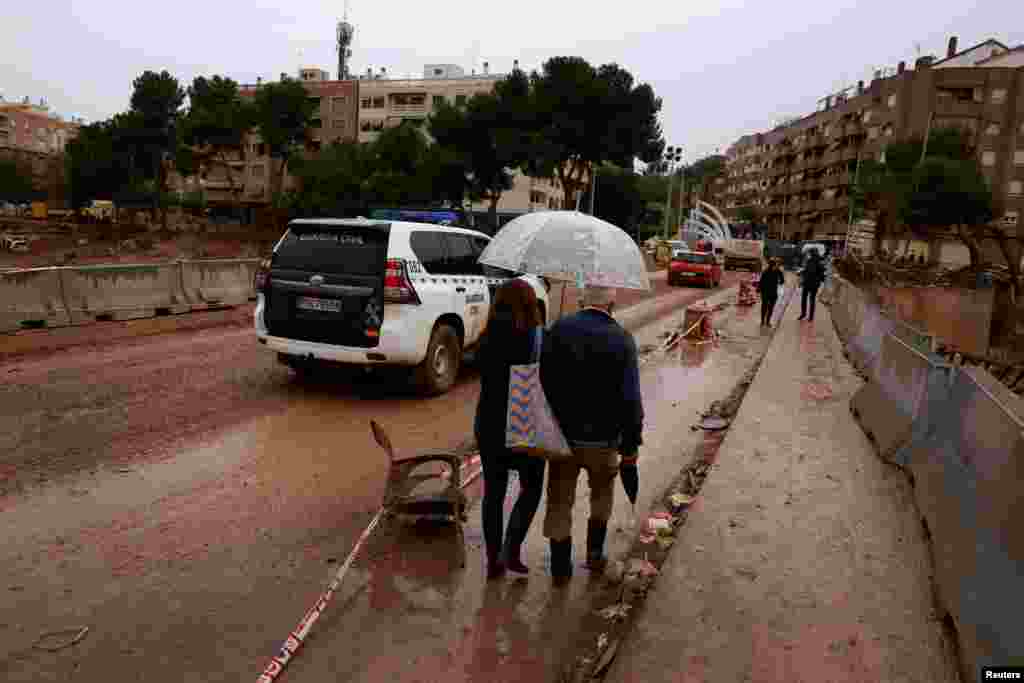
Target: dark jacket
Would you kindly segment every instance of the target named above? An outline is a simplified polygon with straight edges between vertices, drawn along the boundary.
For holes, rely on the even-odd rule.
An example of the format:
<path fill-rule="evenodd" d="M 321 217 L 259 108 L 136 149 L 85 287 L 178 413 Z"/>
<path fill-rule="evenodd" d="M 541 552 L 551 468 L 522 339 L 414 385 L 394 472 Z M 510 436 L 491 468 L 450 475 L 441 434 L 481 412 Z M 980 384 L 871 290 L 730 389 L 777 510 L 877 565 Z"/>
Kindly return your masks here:
<path fill-rule="evenodd" d="M 801 277 L 803 286 L 808 289 L 816 289 L 821 285 L 825 278 L 824 265 L 815 251 L 809 259 L 802 272 Z"/>
<path fill-rule="evenodd" d="M 758 286 L 762 298 L 777 298 L 778 294 L 778 287 L 784 284 L 784 275 L 780 269 L 770 266 L 761 273 Z"/>
<path fill-rule="evenodd" d="M 481 448 L 499 449 L 504 448 L 507 417 L 508 391 L 510 366 L 529 362 L 533 341 L 532 333 L 517 333 L 513 327 L 510 312 L 499 308 L 490 322 L 484 339 L 477 353 L 477 364 L 479 368 L 481 387 L 474 424 L 474 433 Z"/>
<path fill-rule="evenodd" d="M 541 381 L 549 402 L 566 438 L 572 443 L 605 443 L 618 446 L 620 453 L 632 456 L 641 444 L 644 415 L 640 391 L 637 348 L 633 337 L 610 316 L 600 311 L 587 309 L 558 321 L 546 335 L 541 365 Z"/>

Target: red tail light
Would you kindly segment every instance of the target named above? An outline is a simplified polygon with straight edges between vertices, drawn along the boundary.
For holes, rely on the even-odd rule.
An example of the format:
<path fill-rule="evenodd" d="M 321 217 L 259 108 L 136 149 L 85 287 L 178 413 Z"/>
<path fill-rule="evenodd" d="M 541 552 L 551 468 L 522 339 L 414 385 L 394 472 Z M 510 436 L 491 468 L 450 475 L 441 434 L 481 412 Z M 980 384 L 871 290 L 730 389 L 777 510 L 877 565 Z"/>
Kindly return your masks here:
<path fill-rule="evenodd" d="M 384 303 L 399 304 L 417 304 L 421 303 L 410 279 L 405 262 L 400 259 L 389 259 L 386 263 L 386 268 L 384 282 Z"/>
<path fill-rule="evenodd" d="M 269 281 L 270 259 L 263 259 L 260 263 L 254 275 L 254 288 L 256 292 L 263 292 L 265 289 Z"/>

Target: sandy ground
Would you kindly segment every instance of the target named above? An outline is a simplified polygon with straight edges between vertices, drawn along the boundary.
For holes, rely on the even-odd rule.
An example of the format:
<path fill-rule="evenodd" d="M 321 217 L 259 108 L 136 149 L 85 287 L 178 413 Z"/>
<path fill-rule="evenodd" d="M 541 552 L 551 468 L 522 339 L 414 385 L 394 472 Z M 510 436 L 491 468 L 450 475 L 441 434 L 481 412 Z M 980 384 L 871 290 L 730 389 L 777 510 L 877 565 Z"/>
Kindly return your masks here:
<path fill-rule="evenodd" d="M 328 375 L 312 383 L 298 383 L 257 344 L 249 328 L 228 326 L 162 335 L 45 355 L 20 357 L 0 365 L 5 382 L 0 387 L 0 445 L 3 579 L 0 588 L 0 680 L 232 680 L 257 673 L 323 586 L 333 561 L 343 558 L 379 502 L 385 461 L 366 427 L 371 418 L 387 424 L 400 448 L 408 452 L 455 445 L 468 434 L 477 388 L 469 372 L 449 395 L 425 401 L 390 383 L 346 383 Z M 443 546 L 453 541 L 440 531 L 417 560 L 418 533 L 396 556 L 380 549 L 369 555 L 391 568 L 370 581 L 354 581 L 319 628 L 328 635 L 358 624 L 359 601 L 372 593 L 374 605 L 391 603 L 406 624 L 404 597 L 409 586 L 420 587 L 422 599 L 449 615 L 450 605 L 441 605 L 436 582 L 477 592 L 479 565 L 470 560 L 465 571 L 452 573 Z M 709 293 L 681 288 L 622 314 L 639 324 Z M 91 632 L 79 645 L 52 654 L 32 647 L 42 632 L 87 624 Z M 380 631 L 379 640 L 347 661 L 361 667 L 392 651 L 397 640 Z M 672 378 L 646 373 L 645 392 L 663 404 Z M 311 643 L 305 657 L 322 664 Z M 473 529 L 468 528 L 467 545 L 473 553 Z M 435 647 L 433 638 L 421 638 L 422 647 Z"/>

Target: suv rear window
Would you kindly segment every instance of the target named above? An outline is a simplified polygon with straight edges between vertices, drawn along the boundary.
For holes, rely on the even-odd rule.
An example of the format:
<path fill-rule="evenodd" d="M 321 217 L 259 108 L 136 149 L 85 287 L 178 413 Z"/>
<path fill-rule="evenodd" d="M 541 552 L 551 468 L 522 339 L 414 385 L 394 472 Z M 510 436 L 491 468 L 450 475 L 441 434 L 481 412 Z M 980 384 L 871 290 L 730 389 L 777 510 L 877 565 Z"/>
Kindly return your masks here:
<path fill-rule="evenodd" d="M 689 263 L 700 264 L 710 264 L 714 262 L 713 258 L 709 255 L 692 253 L 679 253 L 673 257 L 677 260 Z"/>
<path fill-rule="evenodd" d="M 441 233 L 433 231 L 413 231 L 410 236 L 410 245 L 414 253 L 426 271 L 431 274 L 439 274 L 445 271 L 447 255 Z"/>
<path fill-rule="evenodd" d="M 277 268 L 338 274 L 375 276 L 382 274 L 389 238 L 389 226 L 317 225 L 292 224 L 273 257 L 273 266 Z"/>

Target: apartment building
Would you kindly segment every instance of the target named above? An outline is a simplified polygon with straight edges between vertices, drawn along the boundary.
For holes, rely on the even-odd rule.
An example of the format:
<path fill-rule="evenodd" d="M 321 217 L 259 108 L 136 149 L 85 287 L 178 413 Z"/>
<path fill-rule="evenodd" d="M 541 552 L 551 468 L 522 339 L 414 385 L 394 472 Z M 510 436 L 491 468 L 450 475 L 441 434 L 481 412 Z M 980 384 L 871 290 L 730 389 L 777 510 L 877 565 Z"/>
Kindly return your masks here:
<path fill-rule="evenodd" d="M 183 193 L 201 191 L 211 203 L 226 202 L 259 205 L 268 203 L 271 198 L 271 175 L 278 163 L 269 157 L 267 148 L 257 130 L 246 135 L 240 148 L 226 152 L 225 163 L 212 164 L 197 177 L 185 178 L 176 173 L 171 174 L 170 185 Z M 298 71 L 298 78 L 315 104 L 314 117 L 307 135 L 305 151 L 312 153 L 335 141 L 356 141 L 358 128 L 357 83 L 351 80 L 330 80 L 328 72 L 315 68 L 303 68 Z M 239 87 L 241 97 L 254 97 L 263 82 L 259 79 L 256 84 L 244 84 Z M 286 173 L 282 189 L 294 189 L 295 179 Z"/>
<path fill-rule="evenodd" d="M 753 207 L 769 226 L 770 236 L 787 239 L 842 239 L 850 221 L 850 196 L 860 160 L 871 159 L 884 160 L 886 146 L 896 140 L 926 136 L 930 127 L 959 126 L 972 132 L 978 145 L 980 166 L 996 198 L 997 220 L 1008 226 L 1018 225 L 1024 204 L 1024 48 L 1011 49 L 992 39 L 958 52 L 955 36 L 950 40 L 945 58 L 920 57 L 911 70 L 902 61 L 895 69 L 876 72 L 874 80 L 822 98 L 817 112 L 784 123 L 768 131 L 743 136 L 727 150 L 727 186 L 724 193 L 726 210 L 733 215 L 741 206 Z"/>
<path fill-rule="evenodd" d="M 0 147 L 41 154 L 57 154 L 63 152 L 68 142 L 77 136 L 80 125 L 79 121 L 66 121 L 51 111 L 44 99 L 37 104 L 32 104 L 27 97 L 21 102 L 8 102 L 0 99 Z"/>
<path fill-rule="evenodd" d="M 402 125 L 423 125 L 430 114 L 446 102 L 450 104 L 463 104 L 475 94 L 491 92 L 505 74 L 490 74 L 489 64 L 485 62 L 482 74 L 466 74 L 462 68 L 453 64 L 425 64 L 422 78 L 389 78 L 386 69 L 382 68 L 375 74 L 371 68 L 358 80 L 359 96 L 359 142 L 371 142 L 385 129 Z M 529 211 L 561 207 L 564 195 L 558 183 L 552 179 L 532 178 L 517 172 L 513 176 L 513 188 L 502 195 L 498 205 L 498 211 Z M 474 211 L 487 209 L 486 203 L 473 204 Z M 512 69 L 518 68 L 517 60 Z"/>

